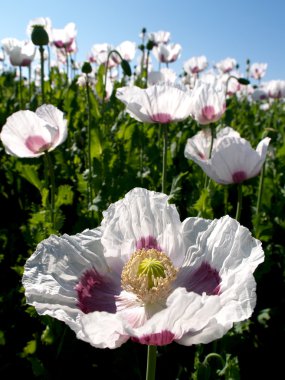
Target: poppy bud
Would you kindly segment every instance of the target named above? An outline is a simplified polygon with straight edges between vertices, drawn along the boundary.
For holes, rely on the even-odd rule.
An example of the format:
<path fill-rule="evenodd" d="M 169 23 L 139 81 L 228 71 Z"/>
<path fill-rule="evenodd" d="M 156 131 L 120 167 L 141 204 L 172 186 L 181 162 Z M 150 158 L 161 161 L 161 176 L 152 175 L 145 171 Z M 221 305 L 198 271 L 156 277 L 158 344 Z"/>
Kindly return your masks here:
<path fill-rule="evenodd" d="M 34 24 L 33 29 L 31 36 L 31 39 L 34 45 L 40 46 L 47 45 L 49 42 L 49 37 L 47 32 L 43 26 L 41 25 L 35 25 Z"/>
<path fill-rule="evenodd" d="M 125 75 L 131 76 L 132 75 L 131 68 L 128 62 L 128 60 L 127 62 L 124 58 L 121 62 L 121 67 Z"/>
<path fill-rule="evenodd" d="M 152 50 L 155 45 L 155 43 L 153 41 L 149 40 L 146 45 L 147 50 L 150 50 L 148 51 Z"/>
<path fill-rule="evenodd" d="M 82 66 L 81 69 L 82 73 L 89 74 L 92 72 L 92 68 L 90 63 L 87 61 L 85 61 Z"/>
<path fill-rule="evenodd" d="M 238 82 L 243 85 L 249 85 L 250 83 L 250 81 L 248 79 L 244 78 L 237 78 Z"/>

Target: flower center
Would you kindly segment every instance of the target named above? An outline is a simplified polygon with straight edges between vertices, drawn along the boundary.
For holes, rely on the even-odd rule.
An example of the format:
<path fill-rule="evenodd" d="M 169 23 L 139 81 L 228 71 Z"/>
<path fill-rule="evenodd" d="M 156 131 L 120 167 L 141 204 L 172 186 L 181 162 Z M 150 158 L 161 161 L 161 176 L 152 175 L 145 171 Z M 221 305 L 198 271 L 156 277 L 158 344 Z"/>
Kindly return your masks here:
<path fill-rule="evenodd" d="M 144 304 L 150 304 L 163 301 L 167 297 L 170 292 L 172 283 L 175 279 L 177 275 L 177 270 L 173 265 L 168 256 L 164 253 L 153 248 L 149 249 L 143 249 L 138 250 L 133 253 L 130 259 L 123 268 L 121 279 L 122 286 L 124 290 L 134 293 Z"/>

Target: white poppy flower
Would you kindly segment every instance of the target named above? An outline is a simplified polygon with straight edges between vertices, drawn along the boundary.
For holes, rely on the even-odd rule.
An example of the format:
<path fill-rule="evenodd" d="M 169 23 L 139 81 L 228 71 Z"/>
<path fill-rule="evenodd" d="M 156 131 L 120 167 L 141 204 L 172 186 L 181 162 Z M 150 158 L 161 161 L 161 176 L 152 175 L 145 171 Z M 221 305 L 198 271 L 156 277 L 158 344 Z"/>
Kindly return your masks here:
<path fill-rule="evenodd" d="M 192 137 L 188 139 L 186 144 L 184 153 L 186 158 L 191 159 L 195 158 L 204 160 L 209 159 L 210 154 L 211 140 L 212 140 L 210 128 L 204 128 Z M 222 138 L 230 136 L 233 137 L 240 137 L 239 133 L 230 127 L 226 127 L 218 131 L 213 143 L 213 150 L 217 146 L 219 142 Z"/>
<path fill-rule="evenodd" d="M 159 70 L 161 71 L 152 71 L 148 73 L 148 86 L 150 86 L 161 83 L 168 83 L 175 84 L 177 77 L 176 72 L 171 69 L 167 68 L 163 68 Z"/>
<path fill-rule="evenodd" d="M 267 92 L 269 97 L 275 99 L 285 98 L 285 80 L 272 80 L 264 84 L 264 88 Z"/>
<path fill-rule="evenodd" d="M 20 41 L 14 38 L 6 38 L 1 41 L 3 46 L 4 51 L 8 54 L 10 61 L 10 63 L 14 66 L 29 66 L 33 60 L 35 56 L 36 52 L 36 46 L 30 41 Z"/>
<path fill-rule="evenodd" d="M 255 79 L 259 80 L 265 76 L 268 65 L 267 63 L 253 63 L 250 67 L 250 75 Z"/>
<path fill-rule="evenodd" d="M 226 103 L 224 86 L 217 80 L 213 83 L 206 83 L 200 80 L 195 83 L 195 86 L 192 92 L 191 101 L 191 115 L 198 123 L 202 125 L 206 125 L 217 121 L 221 118 L 224 113 L 226 109 Z"/>
<path fill-rule="evenodd" d="M 262 167 L 265 160 L 270 138 L 267 137 L 260 141 L 255 151 L 248 141 L 240 137 L 238 133 L 227 127 L 219 133 L 214 141 L 211 157 L 209 160 L 209 152 L 210 136 L 202 132 L 187 141 L 184 154 L 186 158 L 190 159 L 200 166 L 205 173 L 214 181 L 221 184 L 228 184 L 239 183 L 256 176 L 260 173 Z"/>
<path fill-rule="evenodd" d="M 71 22 L 70 22 L 62 29 L 57 29 L 53 28 L 52 31 L 52 41 L 54 45 L 58 48 L 62 48 L 69 49 L 74 42 L 75 39 L 77 35 L 77 31 L 75 23 Z"/>
<path fill-rule="evenodd" d="M 136 120 L 148 123 L 169 123 L 185 119 L 190 115 L 191 107 L 191 99 L 190 92 L 174 85 L 169 84 L 159 84 L 143 89 L 135 86 L 129 87 L 124 87 L 117 89 L 116 97 L 126 105 L 126 111 Z"/>
<path fill-rule="evenodd" d="M 216 63 L 215 66 L 220 72 L 224 73 L 228 73 L 234 69 L 237 65 L 237 61 L 233 58 L 230 58 L 228 57 Z"/>
<path fill-rule="evenodd" d="M 116 46 L 115 50 L 119 52 L 122 58 L 129 62 L 133 60 L 135 56 L 136 50 L 136 43 L 134 42 L 129 41 L 125 41 Z M 118 65 L 121 61 L 121 59 L 118 60 L 118 56 L 116 52 L 112 58 L 116 61 L 117 59 L 118 61 Z"/>
<path fill-rule="evenodd" d="M 64 142 L 67 136 L 67 128 L 66 121 L 63 117 L 63 112 L 52 105 L 47 105 L 45 104 L 41 106 L 34 112 L 28 110 L 16 112 L 7 118 L 6 124 L 3 126 L 0 137 L 7 153 L 19 157 L 37 157 L 45 153 L 44 152 L 53 150 L 59 145 Z"/>
<path fill-rule="evenodd" d="M 158 32 L 153 32 L 149 33 L 148 38 L 153 42 L 157 45 L 160 44 L 166 44 L 169 42 L 171 34 L 167 31 L 156 31 Z"/>
<path fill-rule="evenodd" d="M 186 73 L 190 75 L 193 74 L 197 74 L 204 70 L 208 65 L 208 62 L 206 56 L 196 56 L 198 57 L 193 57 L 188 60 L 183 64 L 183 68 Z"/>
<path fill-rule="evenodd" d="M 100 227 L 92 230 L 86 230 L 74 236 L 65 235 L 58 237 L 53 235 L 39 244 L 35 253 L 26 261 L 23 278 L 27 302 L 35 307 L 39 314 L 52 316 L 64 322 L 74 330 L 78 338 L 100 348 L 117 348 L 129 339 L 148 345 L 166 345 L 173 341 L 185 345 L 207 343 L 221 337 L 232 327 L 233 323 L 250 318 L 256 302 L 254 270 L 265 258 L 260 242 L 252 237 L 249 230 L 228 216 L 213 221 L 192 217 L 181 223 L 175 206 L 170 204 L 166 195 L 135 187 L 122 199 L 112 205 L 103 213 L 104 218 Z"/>
<path fill-rule="evenodd" d="M 180 57 L 182 48 L 180 44 L 166 44 L 160 43 L 160 44 L 154 47 L 152 51 L 157 60 L 162 63 L 169 63 L 174 62 Z"/>

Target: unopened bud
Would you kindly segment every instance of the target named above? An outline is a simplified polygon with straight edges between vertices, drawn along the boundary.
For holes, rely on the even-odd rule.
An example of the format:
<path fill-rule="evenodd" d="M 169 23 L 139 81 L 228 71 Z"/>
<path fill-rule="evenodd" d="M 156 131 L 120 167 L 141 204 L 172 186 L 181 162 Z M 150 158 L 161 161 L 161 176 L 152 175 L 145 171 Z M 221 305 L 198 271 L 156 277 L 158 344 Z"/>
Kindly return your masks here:
<path fill-rule="evenodd" d="M 152 50 L 155 45 L 155 43 L 153 41 L 149 40 L 146 45 L 147 50 L 150 50 L 148 51 Z"/>
<path fill-rule="evenodd" d="M 121 67 L 125 75 L 131 76 L 132 74 L 131 68 L 127 60 L 123 59 L 121 62 Z"/>
<path fill-rule="evenodd" d="M 49 41 L 49 37 L 47 32 L 44 27 L 45 26 L 39 25 L 35 25 L 34 24 L 33 29 L 31 36 L 31 39 L 34 45 L 39 46 L 48 45 Z"/>
<path fill-rule="evenodd" d="M 85 61 L 83 64 L 81 69 L 82 73 L 89 74 L 92 72 L 92 67 L 90 63 L 91 62 Z"/>
<path fill-rule="evenodd" d="M 240 84 L 245 85 L 249 85 L 250 83 L 250 81 L 248 79 L 244 78 L 239 78 L 237 79 Z"/>

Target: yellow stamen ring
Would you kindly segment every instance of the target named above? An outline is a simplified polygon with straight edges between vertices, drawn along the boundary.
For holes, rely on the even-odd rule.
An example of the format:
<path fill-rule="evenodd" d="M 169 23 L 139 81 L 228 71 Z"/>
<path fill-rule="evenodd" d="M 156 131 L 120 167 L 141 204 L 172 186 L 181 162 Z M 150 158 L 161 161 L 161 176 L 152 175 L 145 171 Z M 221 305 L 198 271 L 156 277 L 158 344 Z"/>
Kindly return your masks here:
<path fill-rule="evenodd" d="M 160 302 L 166 299 L 170 292 L 172 283 L 175 279 L 177 275 L 177 270 L 173 265 L 169 257 L 164 253 L 153 248 L 149 249 L 144 248 L 134 252 L 129 260 L 123 268 L 121 279 L 122 286 L 124 290 L 134 293 L 145 304 Z"/>

